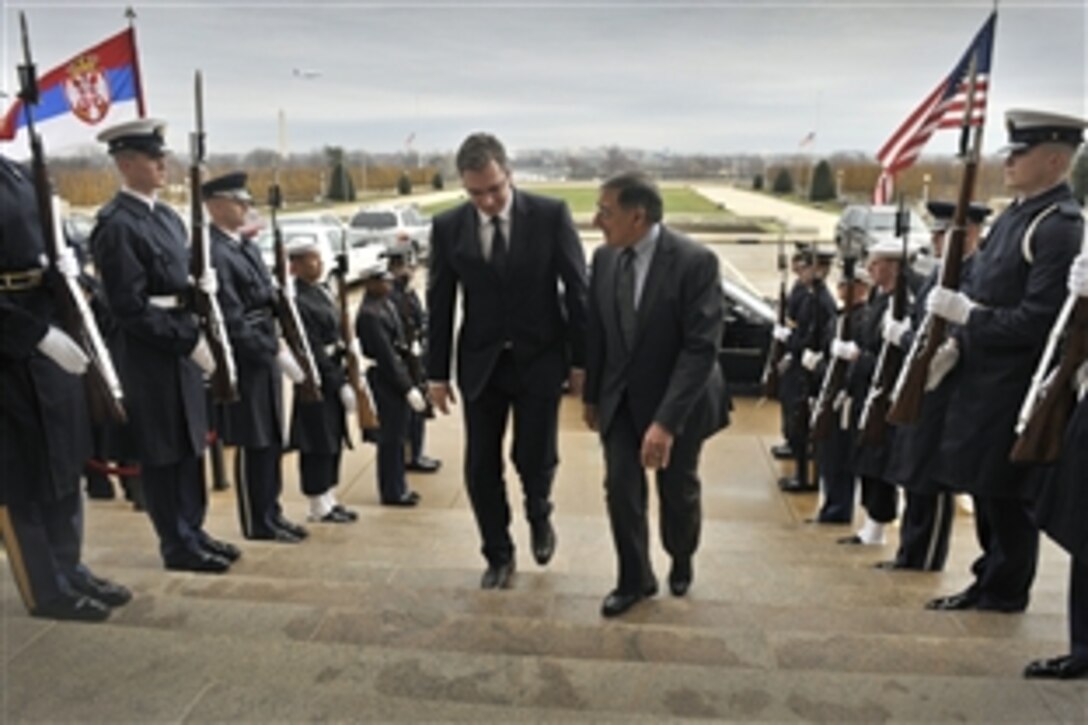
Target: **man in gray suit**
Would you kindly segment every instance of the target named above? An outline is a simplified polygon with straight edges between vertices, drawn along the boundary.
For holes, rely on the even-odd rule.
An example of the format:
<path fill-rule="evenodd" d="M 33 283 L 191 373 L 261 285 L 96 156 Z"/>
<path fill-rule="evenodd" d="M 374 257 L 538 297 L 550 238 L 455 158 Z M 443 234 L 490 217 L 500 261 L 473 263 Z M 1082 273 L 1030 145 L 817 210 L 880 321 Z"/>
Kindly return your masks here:
<path fill-rule="evenodd" d="M 672 560 L 668 586 L 675 597 L 685 595 L 693 579 L 692 558 L 697 546 L 701 522 L 698 462 L 703 440 L 728 424 L 730 403 L 716 358 L 724 320 L 717 257 L 710 251 L 662 225 L 663 201 L 654 183 L 639 173 L 624 173 L 607 180 L 600 189 L 595 225 L 603 231 L 605 244 L 594 253 L 589 293 L 586 380 L 584 394 L 586 424 L 601 435 L 605 457 L 607 506 L 619 563 L 618 585 L 603 601 L 602 616 L 615 617 L 658 590 L 648 551 L 646 468 L 655 469 L 661 514 L 661 538 Z"/>

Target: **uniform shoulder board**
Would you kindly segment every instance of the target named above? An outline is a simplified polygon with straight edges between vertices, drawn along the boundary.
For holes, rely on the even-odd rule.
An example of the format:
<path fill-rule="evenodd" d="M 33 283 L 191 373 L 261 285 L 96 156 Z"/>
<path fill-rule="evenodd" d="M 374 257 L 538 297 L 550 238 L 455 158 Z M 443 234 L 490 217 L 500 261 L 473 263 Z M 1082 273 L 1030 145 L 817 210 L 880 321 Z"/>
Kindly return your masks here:
<path fill-rule="evenodd" d="M 1080 204 L 1074 199 L 1067 199 L 1057 203 L 1057 211 L 1064 216 L 1076 219 L 1081 217 L 1083 210 Z"/>

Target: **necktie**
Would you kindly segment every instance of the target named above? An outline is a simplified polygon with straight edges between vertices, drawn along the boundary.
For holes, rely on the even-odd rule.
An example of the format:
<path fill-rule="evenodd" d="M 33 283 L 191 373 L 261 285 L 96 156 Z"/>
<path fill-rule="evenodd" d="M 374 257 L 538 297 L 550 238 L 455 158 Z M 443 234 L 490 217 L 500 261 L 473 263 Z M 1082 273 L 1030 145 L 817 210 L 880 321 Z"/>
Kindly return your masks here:
<path fill-rule="evenodd" d="M 493 216 L 491 220 L 493 227 L 493 233 L 491 247 L 491 255 L 490 260 L 500 275 L 505 274 L 507 258 L 507 243 L 502 231 L 501 220 L 499 216 Z"/>
<path fill-rule="evenodd" d="M 635 249 L 627 248 L 620 254 L 616 286 L 617 304 L 621 332 L 628 351 L 633 347 L 637 326 L 635 303 L 635 272 L 634 267 Z"/>

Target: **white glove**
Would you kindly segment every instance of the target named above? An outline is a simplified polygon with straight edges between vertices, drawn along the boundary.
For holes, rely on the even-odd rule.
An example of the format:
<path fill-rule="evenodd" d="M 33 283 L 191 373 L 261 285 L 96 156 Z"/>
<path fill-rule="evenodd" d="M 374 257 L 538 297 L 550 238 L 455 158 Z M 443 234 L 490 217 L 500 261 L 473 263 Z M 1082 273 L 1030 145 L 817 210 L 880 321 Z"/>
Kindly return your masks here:
<path fill-rule="evenodd" d="M 792 353 L 786 353 L 781 359 L 778 364 L 778 371 L 779 375 L 784 375 L 788 370 L 793 360 Z"/>
<path fill-rule="evenodd" d="M 357 337 L 352 337 L 348 345 L 349 352 L 359 360 L 363 360 L 363 354 L 360 342 Z"/>
<path fill-rule="evenodd" d="M 823 357 L 823 353 L 805 349 L 802 354 L 801 363 L 804 368 L 810 372 L 816 369 Z"/>
<path fill-rule="evenodd" d="M 830 351 L 833 356 L 851 363 L 860 356 L 860 350 L 857 344 L 852 341 L 844 341 L 836 339 L 832 341 Z"/>
<path fill-rule="evenodd" d="M 903 339 L 911 327 L 910 323 L 905 319 L 901 320 L 897 320 L 891 317 L 886 317 L 882 327 L 882 336 L 885 341 L 896 347 L 902 347 Z"/>
<path fill-rule="evenodd" d="M 775 324 L 773 331 L 773 337 L 780 342 L 783 343 L 787 342 L 793 331 L 787 326 Z"/>
<path fill-rule="evenodd" d="M 354 390 L 351 385 L 345 384 L 340 387 L 339 394 L 341 402 L 344 407 L 346 412 L 355 412 L 357 405 L 357 399 Z"/>
<path fill-rule="evenodd" d="M 411 354 L 417 358 L 421 357 L 422 353 L 422 346 L 418 340 L 414 340 L 411 346 Z"/>
<path fill-rule="evenodd" d="M 1084 361 L 1078 368 L 1074 376 L 1073 385 L 1073 389 L 1078 401 L 1082 400 L 1088 392 L 1088 361 Z"/>
<path fill-rule="evenodd" d="M 411 409 L 417 413 L 423 413 L 426 409 L 426 401 L 420 390 L 416 388 L 412 388 L 407 393 L 405 397 Z"/>
<path fill-rule="evenodd" d="M 960 291 L 949 289 L 938 285 L 930 293 L 926 302 L 926 308 L 928 312 L 955 324 L 962 325 L 966 324 L 971 311 L 977 304 Z"/>
<path fill-rule="evenodd" d="M 218 279 L 214 270 L 210 268 L 206 269 L 197 282 L 197 284 L 201 291 L 210 297 L 216 296 L 218 289 Z"/>
<path fill-rule="evenodd" d="M 959 356 L 958 344 L 954 338 L 949 338 L 937 349 L 929 364 L 925 388 L 926 392 L 932 391 L 938 387 L 949 372 L 953 370 L 958 362 Z"/>
<path fill-rule="evenodd" d="M 1068 281 L 1068 287 L 1071 294 L 1083 297 L 1088 297 L 1088 251 L 1082 253 L 1076 258 L 1071 266 Z"/>
<path fill-rule="evenodd" d="M 64 276 L 70 278 L 75 278 L 79 276 L 81 270 L 72 248 L 65 246 L 58 251 L 55 268 Z"/>
<path fill-rule="evenodd" d="M 64 331 L 54 326 L 50 326 L 45 336 L 38 342 L 37 349 L 43 354 L 51 359 L 64 370 L 72 375 L 82 375 L 86 370 L 90 361 L 88 357 L 80 346 Z"/>
<path fill-rule="evenodd" d="M 293 354 L 287 349 L 281 348 L 278 353 L 276 358 L 279 368 L 288 378 L 293 383 L 300 384 L 305 380 L 306 376 L 303 370 L 296 360 Z"/>
<path fill-rule="evenodd" d="M 214 357 L 203 333 L 201 333 L 199 337 L 196 345 L 190 353 L 190 357 L 198 366 L 206 376 L 211 376 L 214 372 L 216 368 L 216 363 Z"/>

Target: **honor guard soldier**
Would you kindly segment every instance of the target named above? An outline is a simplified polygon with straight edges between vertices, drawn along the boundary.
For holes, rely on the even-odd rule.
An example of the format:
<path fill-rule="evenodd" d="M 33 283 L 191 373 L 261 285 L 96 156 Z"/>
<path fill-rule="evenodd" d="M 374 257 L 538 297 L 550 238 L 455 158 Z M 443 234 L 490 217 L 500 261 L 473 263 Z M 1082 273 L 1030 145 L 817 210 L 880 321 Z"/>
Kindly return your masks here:
<path fill-rule="evenodd" d="M 1036 518 L 1043 530 L 1064 549 L 1072 555 L 1068 605 L 1070 649 L 1068 654 L 1031 662 L 1024 671 L 1025 677 L 1067 679 L 1088 677 L 1088 529 L 1085 525 L 1085 517 L 1088 512 L 1088 359 L 1084 359 L 1072 380 L 1077 403 L 1065 431 L 1062 449 L 1057 462 L 1048 472 L 1036 510 Z M 1078 304 L 1088 303 L 1088 249 L 1077 258 L 1072 268 L 1068 283 L 1070 293 L 1077 296 Z M 1071 333 L 1083 336 L 1088 335 L 1088 328 Z M 1051 391 L 1046 394 L 1067 395 L 1067 391 Z"/>
<path fill-rule="evenodd" d="M 386 251 L 390 272 L 394 278 L 390 298 L 400 317 L 410 347 L 405 351 L 406 359 L 417 380 L 417 384 L 425 385 L 427 322 L 425 309 L 419 296 L 412 285 L 416 266 L 414 249 L 409 241 L 392 244 Z M 419 473 L 433 473 L 439 470 L 442 462 L 423 454 L 427 417 L 433 417 L 433 409 L 422 413 L 410 412 L 408 427 L 408 456 L 406 470 Z"/>
<path fill-rule="evenodd" d="M 299 389 L 295 391 L 291 421 L 290 446 L 298 451 L 299 473 L 302 492 L 310 502 L 309 522 L 345 523 L 357 520 L 357 514 L 338 502 L 334 490 L 338 482 L 342 447 L 350 440 L 345 415 L 356 408 L 355 392 L 348 383 L 343 364 L 346 345 L 341 339 L 339 313 L 328 289 L 321 284 L 324 272 L 317 235 L 295 234 L 287 245 L 291 271 L 296 281 L 296 303 L 302 325 L 306 332 L 320 376 L 322 399 L 317 401 L 303 401 Z"/>
<path fill-rule="evenodd" d="M 800 277 L 806 288 L 797 308 L 796 326 L 786 343 L 791 365 L 786 377 L 791 381 L 787 386 L 784 382 L 783 399 L 789 410 L 790 419 L 788 444 L 795 458 L 795 475 L 779 479 L 779 488 L 788 493 L 816 492 L 818 484 L 810 479 L 809 468 L 811 445 L 809 438 L 809 399 L 818 392 L 822 370 L 821 365 L 834 333 L 837 310 L 835 302 L 826 285 L 826 280 L 835 256 L 834 252 L 817 252 L 809 251 Z"/>
<path fill-rule="evenodd" d="M 236 461 L 237 501 L 242 533 L 248 539 L 298 543 L 308 535 L 307 529 L 285 519 L 279 501 L 282 491 L 281 459 L 283 444 L 283 426 L 281 370 L 293 380 L 302 380 L 302 372 L 289 353 L 280 346 L 273 306 L 275 295 L 272 279 L 256 243 L 242 234 L 252 202 L 245 173 L 234 172 L 206 181 L 200 189 L 210 218 L 209 235 L 213 264 L 220 282 L 217 296 L 236 361 L 239 400 L 221 405 L 218 418 L 223 443 L 237 447 Z"/>
<path fill-rule="evenodd" d="M 408 345 L 403 326 L 389 296 L 393 281 L 385 258 L 381 256 L 361 271 L 365 293 L 356 318 L 356 332 L 364 355 L 375 363 L 367 370 L 367 378 L 374 396 L 381 425 L 377 433 L 377 480 L 381 504 L 389 506 L 416 506 L 420 499 L 419 493 L 409 490 L 405 475 L 405 444 L 410 410 L 423 414 L 427 405 L 425 397 L 415 383 L 399 351 Z"/>
<path fill-rule="evenodd" d="M 82 522 L 81 469 L 91 454 L 90 425 L 82 376 L 90 362 L 80 346 L 62 330 L 58 306 L 54 302 L 54 276 L 62 273 L 60 269 L 44 268 L 45 246 L 34 187 L 27 170 L 0 155 L 0 274 L 0 470 L 0 533 L 18 589 L 28 611 L 35 616 L 67 620 L 100 621 L 109 617 L 112 607 L 123 605 L 132 598 L 128 589 L 93 575 L 81 562 Z M 78 265 L 71 254 L 58 256 L 58 264 Z"/>
<path fill-rule="evenodd" d="M 775 324 L 772 335 L 783 345 L 787 344 L 796 326 L 800 307 L 808 292 L 808 288 L 805 278 L 810 268 L 811 246 L 803 243 L 795 243 L 795 250 L 790 260 L 790 268 L 795 277 L 786 299 L 786 325 Z M 771 453 L 776 460 L 786 460 L 794 458 L 794 453 L 789 443 L 790 409 L 798 381 L 799 375 L 797 367 L 791 364 L 793 358 L 784 356 L 780 362 L 779 397 L 783 443 L 772 446 Z"/>
<path fill-rule="evenodd" d="M 885 474 L 887 480 L 903 488 L 906 502 L 900 525 L 899 545 L 894 559 L 879 562 L 877 568 L 942 571 L 947 557 L 955 511 L 955 494 L 934 478 L 934 473 L 951 387 L 933 379 L 933 388 L 924 395 L 918 421 L 898 427 Z M 936 266 L 924 281 L 912 305 L 910 316 L 900 321 L 885 318 L 881 332 L 884 340 L 906 352 L 911 348 L 916 330 L 922 326 L 928 294 L 939 282 L 940 266 Z M 990 207 L 973 203 L 968 209 L 961 283 L 969 279 L 984 220 L 991 212 Z M 946 236 L 956 211 L 954 202 L 928 201 L 927 208 L 931 217 L 932 250 L 935 258 L 943 258 Z"/>
<path fill-rule="evenodd" d="M 203 374 L 214 370 L 214 360 L 188 303 L 190 296 L 189 259 L 186 228 L 178 213 L 155 197 L 166 181 L 164 123 L 150 118 L 119 124 L 101 132 L 97 139 L 106 143 L 124 184 L 116 196 L 99 211 L 91 242 L 109 308 L 119 328 L 114 352 L 129 411 L 128 431 L 141 467 L 145 505 L 159 538 L 162 558 L 167 569 L 217 573 L 226 571 L 239 553 L 234 546 L 210 537 L 203 528 L 207 502 L 203 480 L 201 456 L 206 444 L 207 422 Z M 215 289 L 215 279 L 197 281 L 205 289 Z"/>
<path fill-rule="evenodd" d="M 848 371 L 848 391 L 836 404 L 834 419 L 829 434 L 817 447 L 817 469 L 823 496 L 819 510 L 810 523 L 823 524 L 848 524 L 852 523 L 856 490 L 856 477 L 854 462 L 857 422 L 863 397 L 857 394 L 854 370 Z M 845 327 L 849 340 L 859 340 L 866 318 L 866 300 L 872 282 L 864 269 L 856 269 L 852 280 L 844 276 L 838 282 L 838 296 L 843 305 L 839 324 Z M 854 343 L 849 343 L 843 353 L 847 359 L 857 359 L 859 351 Z M 832 347 L 839 340 L 832 340 Z"/>
<path fill-rule="evenodd" d="M 1017 195 L 1015 201 L 996 219 L 975 260 L 970 283 L 959 291 L 937 286 L 928 296 L 927 311 L 959 327 L 954 336 L 960 356 L 948 382 L 953 385 L 940 448 L 940 482 L 974 496 L 977 534 L 983 553 L 971 568 L 976 578 L 965 591 L 933 600 L 926 606 L 940 610 L 980 609 L 1016 613 L 1028 607 L 1030 588 L 1036 571 L 1039 533 L 1030 513 L 1038 482 L 1030 467 L 1010 462 L 1009 455 L 1014 441 L 1016 417 L 1049 332 L 1065 297 L 1065 282 L 1083 236 L 1084 219 L 1065 179 L 1082 138 L 1084 120 L 1049 113 L 1015 110 L 1006 114 L 1009 139 L 1004 169 L 1005 185 Z"/>

